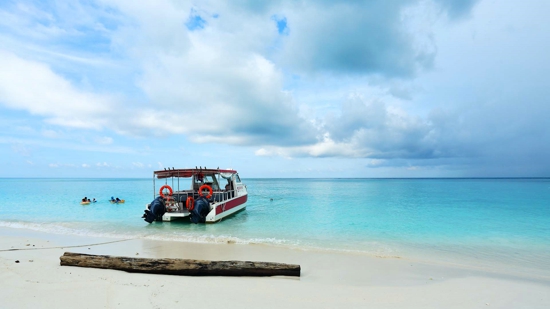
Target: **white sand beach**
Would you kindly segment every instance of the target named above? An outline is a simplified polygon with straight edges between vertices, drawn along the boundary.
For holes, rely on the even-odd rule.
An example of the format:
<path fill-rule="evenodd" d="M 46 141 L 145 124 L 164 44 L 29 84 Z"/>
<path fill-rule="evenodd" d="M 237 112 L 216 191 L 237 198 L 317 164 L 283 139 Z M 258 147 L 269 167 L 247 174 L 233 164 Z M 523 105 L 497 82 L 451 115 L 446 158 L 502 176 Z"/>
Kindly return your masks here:
<path fill-rule="evenodd" d="M 0 308 L 174 308 L 178 307 L 197 308 L 426 308 L 550 308 L 550 279 L 531 274 L 511 275 L 505 270 L 498 272 L 461 266 L 429 263 L 401 258 L 382 258 L 363 255 L 299 250 L 261 245 L 219 244 L 203 244 L 136 239 L 120 241 L 110 238 L 99 238 L 51 234 L 22 229 L 0 228 Z M 113 270 L 60 266 L 59 257 L 66 251 L 96 254 L 104 254 L 133 257 L 206 259 L 211 260 L 244 260 L 301 264 L 301 277 L 200 277 L 139 274 Z"/>

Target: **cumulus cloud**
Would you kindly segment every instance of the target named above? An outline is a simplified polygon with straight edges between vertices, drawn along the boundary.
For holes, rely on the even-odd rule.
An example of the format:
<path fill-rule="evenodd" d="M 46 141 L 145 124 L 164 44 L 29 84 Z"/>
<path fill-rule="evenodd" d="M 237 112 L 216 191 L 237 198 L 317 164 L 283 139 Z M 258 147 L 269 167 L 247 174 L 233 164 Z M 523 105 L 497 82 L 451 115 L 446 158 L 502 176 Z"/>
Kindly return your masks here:
<path fill-rule="evenodd" d="M 341 112 L 337 115 L 329 114 L 320 128 L 324 132 L 323 138 L 313 145 L 294 147 L 272 147 L 262 148 L 256 151 L 256 155 L 261 156 L 279 155 L 289 157 L 301 157 L 305 156 L 320 157 L 335 157 L 368 158 L 373 159 L 366 165 L 371 166 L 392 165 L 390 160 L 403 159 L 432 159 L 467 156 L 475 155 L 475 147 L 479 145 L 469 129 L 465 125 L 460 123 L 457 114 L 440 110 L 435 110 L 424 118 L 410 114 L 404 110 L 390 106 L 379 100 L 369 101 L 357 95 L 353 95 L 342 104 Z"/>
<path fill-rule="evenodd" d="M 117 46 L 122 46 L 142 70 L 139 84 L 149 100 L 158 110 L 145 109 L 137 112 L 130 121 L 123 121 L 124 126 L 117 127 L 116 131 L 131 134 L 146 134 L 152 132 L 171 134 L 185 134 L 193 142 L 210 142 L 243 145 L 263 145 L 292 146 L 314 144 L 323 136 L 315 127 L 312 121 L 299 113 L 298 103 L 293 100 L 292 92 L 285 91 L 286 70 L 296 73 L 308 72 L 370 74 L 392 77 L 410 77 L 419 69 L 429 67 L 432 57 L 433 49 L 418 48 L 400 20 L 401 12 L 412 2 L 408 1 L 389 2 L 385 1 L 327 3 L 323 2 L 305 2 L 301 4 L 283 1 L 258 6 L 249 2 L 242 2 L 231 5 L 215 2 L 194 6 L 183 4 L 175 6 L 168 2 L 162 2 L 155 9 L 147 5 L 116 1 L 115 5 L 123 15 L 130 16 L 134 23 L 124 25 L 114 37 Z M 152 23 L 152 17 L 167 10 L 171 12 L 163 18 L 165 24 Z M 218 116 L 206 126 L 203 119 L 213 115 Z M 140 32 L 140 40 L 131 34 Z M 279 47 L 268 48 L 279 41 Z"/>
<path fill-rule="evenodd" d="M 48 50 L 34 54 L 27 49 L 21 53 L 13 43 L 0 52 L 0 104 L 10 109 L 21 110 L 42 117 L 49 124 L 73 128 L 98 130 L 102 136 L 92 140 L 99 144 L 111 145 L 114 139 L 101 129 L 134 136 L 152 136 L 184 135 L 190 142 L 256 146 L 256 156 L 369 158 L 366 165 L 372 167 L 407 165 L 407 160 L 442 160 L 446 158 L 483 156 L 483 146 L 512 134 L 520 138 L 528 130 L 514 119 L 503 122 L 503 118 L 521 115 L 528 121 L 538 115 L 515 109 L 513 102 L 496 107 L 477 103 L 478 113 L 459 107 L 469 103 L 459 102 L 452 106 L 439 98 L 429 107 L 415 97 L 416 85 L 407 82 L 436 66 L 437 42 L 432 32 L 434 20 L 419 22 L 410 32 L 407 11 L 416 6 L 435 6 L 453 22 L 464 20 L 478 4 L 478 0 L 388 1 L 249 1 L 225 2 L 157 1 L 153 3 L 122 0 L 89 3 L 85 1 L 74 6 L 58 5 L 43 13 L 31 4 L 18 5 L 18 10 L 31 12 L 26 15 L 5 13 L 5 27 Z M 354 78 L 356 88 L 378 87 L 393 98 L 366 96 L 350 87 L 326 102 L 314 99 L 304 103 L 297 94 L 301 86 L 311 93 L 335 87 Z M 132 86 L 119 93 L 115 86 L 105 87 L 97 77 L 104 70 L 124 79 Z M 92 56 L 79 47 L 72 48 L 66 40 L 59 51 L 55 41 L 74 37 L 92 41 Z M 488 122 L 508 133 L 485 133 Z M 44 136 L 56 138 L 56 131 L 44 130 Z M 54 61 L 44 54 L 64 54 Z M 310 115 L 324 108 L 323 104 L 329 106 L 314 117 Z M 504 117 L 487 117 L 500 111 Z M 419 20 L 426 17 L 413 10 Z M 463 92 L 474 93 L 470 86 Z M 422 164 L 415 164 L 410 168 L 421 168 Z M 507 131 L 507 124 L 516 129 Z"/>
<path fill-rule="evenodd" d="M 52 12 L 49 28 L 69 29 L 73 26 L 88 22 L 86 30 L 94 23 L 103 25 L 102 38 L 107 38 L 114 49 L 122 52 L 142 71 L 136 85 L 146 94 L 136 103 L 115 94 L 100 94 L 92 89 L 88 90 L 57 72 L 64 67 L 51 67 L 38 61 L 25 59 L 8 52 L 1 52 L 2 65 L 6 68 L 0 76 L 0 102 L 11 108 L 22 109 L 36 115 L 44 116 L 49 123 L 61 126 L 97 129 L 108 128 L 122 134 L 147 136 L 151 135 L 186 134 L 194 142 L 218 142 L 243 145 L 263 143 L 270 144 L 300 144 L 313 142 L 315 133 L 305 120 L 298 116 L 298 110 L 290 95 L 284 90 L 283 73 L 262 53 L 264 44 L 268 44 L 277 33 L 264 35 L 262 29 L 273 26 L 270 18 L 246 16 L 251 23 L 245 23 L 246 27 L 235 28 L 245 16 L 219 17 L 213 12 L 184 3 L 176 5 L 168 1 L 161 1 L 152 6 L 146 3 L 115 1 L 98 7 L 117 12 L 115 27 L 106 19 L 65 22 L 59 16 L 71 13 L 70 9 L 63 6 Z M 31 94 L 25 90 L 26 82 L 37 86 Z M 188 31 L 190 17 L 194 22 L 193 31 Z M 217 4 L 223 15 L 227 7 Z M 196 25 L 198 16 L 202 21 Z M 298 130 L 302 134 L 292 134 Z"/>
<path fill-rule="evenodd" d="M 19 28 L 11 31 L 32 39 L 32 33 L 42 33 L 36 42 L 48 45 L 59 39 L 81 37 L 103 43 L 93 47 L 109 53 L 114 62 L 119 54 L 128 57 L 141 72 L 137 86 L 147 95 L 123 118 L 113 121 L 114 115 L 129 103 L 118 97 L 81 89 L 72 81 L 57 73 L 55 69 L 63 71 L 65 67 L 55 61 L 56 68 L 4 52 L 1 57 L 6 68 L 0 82 L 3 86 L 1 100 L 8 106 L 47 117 L 48 122 L 58 125 L 85 128 L 109 128 L 119 133 L 138 135 L 186 134 L 195 142 L 221 142 L 244 145 L 263 144 L 293 145 L 313 143 L 317 134 L 309 122 L 298 115 L 297 104 L 284 88 L 284 74 L 275 61 L 280 61 L 293 71 L 314 70 L 371 73 L 393 76 L 408 76 L 421 64 L 418 60 L 423 52 L 413 50 L 410 39 L 400 27 L 399 14 L 409 1 L 386 2 L 382 1 L 329 3 L 325 2 L 305 2 L 301 4 L 283 1 L 260 5 L 245 1 L 231 5 L 221 2 L 213 2 L 195 6 L 188 2 L 157 1 L 153 4 L 117 0 L 101 2 L 95 5 L 79 2 L 72 6 L 58 4 L 43 11 L 31 4 L 15 6 L 13 12 L 6 13 Z M 279 34 L 287 37 L 279 53 L 265 49 L 278 39 Z M 32 94 L 24 93 L 24 80 L 38 86 Z M 63 52 L 70 51 L 84 59 L 87 55 L 78 49 L 63 48 Z M 204 125 L 204 117 L 216 115 L 216 120 Z M 458 6 L 450 2 L 445 7 L 454 8 Z M 21 15 L 22 11 L 35 13 Z"/>
<path fill-rule="evenodd" d="M 46 117 L 46 121 L 53 124 L 81 128 L 98 129 L 105 120 L 101 120 L 102 116 L 108 115 L 110 110 L 116 105 L 110 97 L 79 91 L 65 79 L 54 73 L 48 66 L 38 62 L 25 60 L 11 53 L 0 51 L 0 66 L 4 69 L 0 70 L 0 102 L 13 109 L 25 110 L 32 114 Z M 90 116 L 94 117 L 96 121 L 89 121 Z M 32 92 L 28 88 L 32 86 Z"/>
<path fill-rule="evenodd" d="M 186 133 L 194 142 L 218 142 L 245 145 L 263 143 L 291 144 L 311 142 L 315 134 L 306 121 L 298 116 L 298 111 L 291 98 L 282 88 L 282 75 L 271 62 L 259 55 L 247 53 L 241 56 L 225 54 L 224 49 L 213 48 L 208 45 L 199 44 L 191 49 L 192 56 L 162 57 L 162 67 L 166 69 L 161 76 L 156 66 L 146 65 L 146 74 L 142 83 L 150 98 L 165 108 L 172 110 L 173 114 L 166 123 L 167 129 L 181 133 Z M 303 133 L 298 135 L 292 134 L 297 131 Z"/>
<path fill-rule="evenodd" d="M 377 74 L 389 77 L 410 77 L 419 69 L 427 67 L 431 64 L 431 50 L 416 49 L 413 43 L 413 39 L 405 30 L 401 18 L 402 10 L 410 5 L 411 1 L 381 1 L 305 2 L 291 10 L 287 15 L 288 23 L 292 29 L 292 35 L 285 40 L 281 62 L 286 63 L 289 68 L 306 72 L 327 72 L 361 74 Z"/>

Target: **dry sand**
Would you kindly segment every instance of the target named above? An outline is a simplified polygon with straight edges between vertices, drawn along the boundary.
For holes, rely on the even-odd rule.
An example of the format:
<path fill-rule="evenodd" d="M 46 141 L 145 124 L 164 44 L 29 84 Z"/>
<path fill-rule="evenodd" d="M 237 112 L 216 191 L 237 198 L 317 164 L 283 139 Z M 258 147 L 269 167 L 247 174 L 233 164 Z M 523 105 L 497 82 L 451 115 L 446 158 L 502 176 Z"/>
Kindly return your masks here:
<path fill-rule="evenodd" d="M 550 308 L 550 279 L 532 274 L 511 274 L 505 270 L 490 272 L 465 266 L 428 263 L 401 258 L 379 258 L 365 255 L 309 251 L 259 245 L 219 244 L 200 244 L 137 239 L 114 242 L 118 240 L 50 234 L 21 229 L 0 228 L 0 308 L 215 308 L 464 308 Z M 58 259 L 65 251 L 126 256 L 184 258 L 218 260 L 245 260 L 278 262 L 300 264 L 302 268 L 302 277 L 192 277 L 127 273 L 122 271 L 61 266 Z"/>

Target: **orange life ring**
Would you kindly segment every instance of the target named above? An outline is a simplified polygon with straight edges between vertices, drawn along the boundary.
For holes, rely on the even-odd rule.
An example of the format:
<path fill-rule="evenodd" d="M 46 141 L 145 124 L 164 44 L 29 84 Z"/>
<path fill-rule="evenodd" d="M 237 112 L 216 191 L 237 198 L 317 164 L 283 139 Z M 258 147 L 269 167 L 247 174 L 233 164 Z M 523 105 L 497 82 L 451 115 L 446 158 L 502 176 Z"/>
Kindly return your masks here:
<path fill-rule="evenodd" d="M 168 185 L 164 185 L 160 188 L 159 193 L 159 195 L 163 198 L 167 198 L 163 193 L 164 188 L 169 190 L 168 199 L 171 195 L 172 197 L 173 192 L 172 188 Z"/>
<path fill-rule="evenodd" d="M 194 198 L 191 196 L 189 196 L 186 201 L 186 208 L 190 211 L 192 211 L 194 208 Z"/>
<path fill-rule="evenodd" d="M 205 198 L 209 199 L 211 198 L 213 194 L 213 190 L 212 189 L 209 185 L 206 184 L 202 185 L 199 189 L 199 193 L 198 191 L 200 197 L 204 196 L 202 194 L 203 189 L 208 189 L 209 191 L 209 195 Z"/>

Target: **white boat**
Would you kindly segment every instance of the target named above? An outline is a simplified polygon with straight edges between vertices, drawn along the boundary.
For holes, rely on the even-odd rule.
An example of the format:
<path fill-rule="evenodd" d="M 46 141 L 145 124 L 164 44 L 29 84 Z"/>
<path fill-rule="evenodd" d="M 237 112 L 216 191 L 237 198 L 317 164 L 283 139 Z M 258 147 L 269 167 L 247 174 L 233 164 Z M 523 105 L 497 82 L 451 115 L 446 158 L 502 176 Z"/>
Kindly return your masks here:
<path fill-rule="evenodd" d="M 215 169 L 199 168 L 177 169 L 172 168 L 153 172 L 153 181 L 154 199 L 152 203 L 148 204 L 143 217 L 147 222 L 158 221 L 170 221 L 188 217 L 193 223 L 214 223 L 245 208 L 248 194 L 246 185 L 242 183 L 237 171 L 230 169 Z M 157 183 L 160 179 L 163 184 L 157 193 Z"/>

